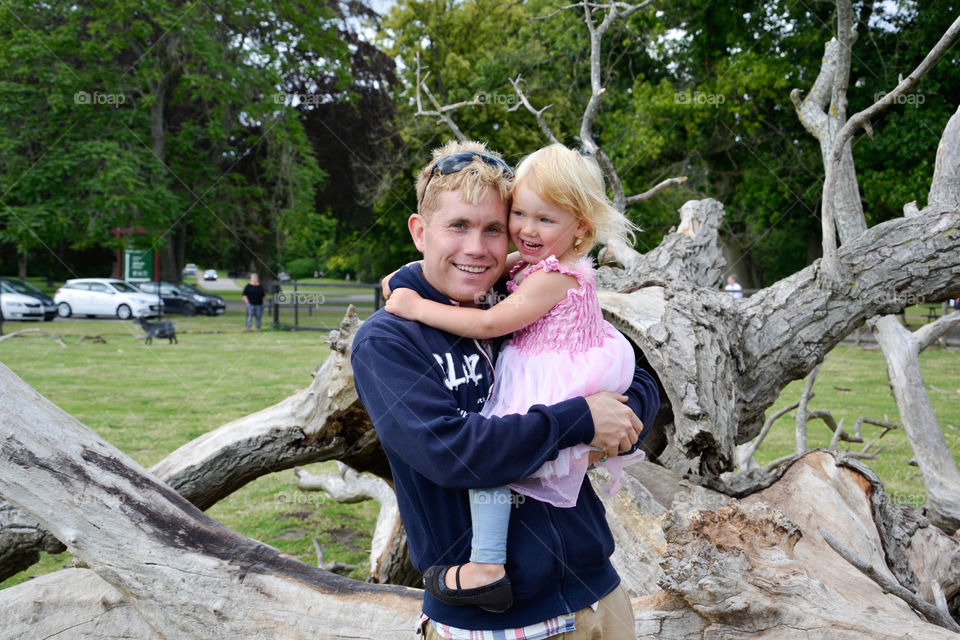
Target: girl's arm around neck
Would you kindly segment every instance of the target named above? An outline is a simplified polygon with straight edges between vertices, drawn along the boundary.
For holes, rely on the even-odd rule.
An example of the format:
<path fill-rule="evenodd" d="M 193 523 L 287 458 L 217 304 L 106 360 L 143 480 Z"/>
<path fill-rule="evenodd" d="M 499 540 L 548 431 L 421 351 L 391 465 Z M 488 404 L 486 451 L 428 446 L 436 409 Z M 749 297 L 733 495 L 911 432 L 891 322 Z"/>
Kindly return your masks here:
<path fill-rule="evenodd" d="M 566 296 L 569 290 L 577 288 L 577 278 L 557 272 L 537 271 L 524 279 L 515 292 L 490 309 L 467 308 L 447 305 L 423 299 L 410 289 L 397 289 L 384 306 L 387 311 L 409 320 L 417 321 L 453 334 L 480 339 L 496 337 L 518 330 L 532 323 L 544 315 Z"/>
<path fill-rule="evenodd" d="M 389 283 L 393 276 L 396 275 L 400 268 L 398 268 L 386 276 L 381 281 L 381 286 L 382 294 L 385 300 L 390 298 L 392 292 L 390 288 Z M 412 261 L 403 266 L 411 266 L 418 263 L 422 265 L 423 260 L 419 260 L 417 261 Z"/>

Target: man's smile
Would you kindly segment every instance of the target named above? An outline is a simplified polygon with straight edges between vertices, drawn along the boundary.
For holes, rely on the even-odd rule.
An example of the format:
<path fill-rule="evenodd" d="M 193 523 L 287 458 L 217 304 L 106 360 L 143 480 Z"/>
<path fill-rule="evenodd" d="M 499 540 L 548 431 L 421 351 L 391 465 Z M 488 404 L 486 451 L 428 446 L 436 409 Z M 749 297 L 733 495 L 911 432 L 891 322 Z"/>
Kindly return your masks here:
<path fill-rule="evenodd" d="M 476 266 L 465 265 L 459 264 L 455 264 L 455 267 L 459 270 L 477 274 L 486 272 L 490 267 Z"/>

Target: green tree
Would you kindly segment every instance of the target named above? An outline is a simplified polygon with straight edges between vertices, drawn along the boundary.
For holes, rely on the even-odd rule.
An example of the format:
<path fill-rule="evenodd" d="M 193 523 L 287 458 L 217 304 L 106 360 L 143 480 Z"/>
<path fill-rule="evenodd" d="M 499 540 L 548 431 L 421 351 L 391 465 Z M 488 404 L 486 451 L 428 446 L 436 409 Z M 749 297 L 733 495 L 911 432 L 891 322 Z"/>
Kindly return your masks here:
<path fill-rule="evenodd" d="M 236 264 L 271 266 L 299 222 L 314 215 L 313 195 L 324 175 L 317 164 L 298 112 L 284 98 L 285 87 L 312 84 L 340 91 L 349 83 L 348 47 L 337 31 L 343 17 L 338 4 L 224 0 L 203 3 L 156 0 L 145 5 L 138 1 L 37 4 L 12 0 L 0 8 L 0 75 L 4 83 L 0 103 L 0 178 L 4 240 L 17 242 L 19 251 L 65 242 L 72 248 L 121 244 L 110 232 L 119 228 L 141 228 L 144 234 L 132 234 L 138 244 L 160 251 L 162 276 L 176 279 L 188 251 L 200 258 L 222 257 L 222 246 L 237 246 Z M 73 265 L 62 265 L 67 273 L 77 270 Z"/>
<path fill-rule="evenodd" d="M 727 213 L 723 234 L 735 267 L 754 286 L 766 285 L 795 271 L 819 254 L 819 205 L 823 168 L 816 141 L 802 128 L 789 98 L 792 88 L 808 91 L 818 73 L 824 45 L 836 30 L 833 3 L 747 2 L 719 5 L 702 0 L 674 0 L 637 13 L 611 30 L 603 43 L 603 103 L 594 127 L 595 139 L 618 168 L 627 193 L 640 193 L 668 176 L 687 175 L 687 183 L 631 207 L 627 213 L 646 230 L 638 236 L 639 250 L 651 249 L 677 220 L 676 210 L 687 198 L 715 197 L 724 203 Z M 580 117 L 589 94 L 586 30 L 579 5 L 558 10 L 556 3 L 536 2 L 517 4 L 476 0 L 469 2 L 399 2 L 388 19 L 397 54 L 404 57 L 404 88 L 398 96 L 400 129 L 412 152 L 406 179 L 426 160 L 426 151 L 452 134 L 434 119 L 414 117 L 415 51 L 430 73 L 428 85 L 442 104 L 476 98 L 481 90 L 513 96 L 508 80 L 522 74 L 526 95 L 537 108 L 553 105 L 543 116 L 563 143 L 578 146 Z M 956 65 L 942 64 L 920 86 L 917 101 L 887 115 L 880 125 L 891 128 L 889 134 L 856 142 L 854 149 L 867 216 L 871 223 L 899 214 L 902 204 L 919 196 L 929 178 L 936 142 L 957 97 Z M 862 107 L 917 63 L 957 12 L 950 2 L 921 8 L 913 1 L 893 3 L 861 2 L 855 6 L 859 21 L 850 92 L 850 113 Z M 461 109 L 453 115 L 466 136 L 486 140 L 513 161 L 545 142 L 533 116 L 522 108 L 511 113 L 495 103 Z M 415 204 L 407 194 L 402 210 L 411 211 Z"/>

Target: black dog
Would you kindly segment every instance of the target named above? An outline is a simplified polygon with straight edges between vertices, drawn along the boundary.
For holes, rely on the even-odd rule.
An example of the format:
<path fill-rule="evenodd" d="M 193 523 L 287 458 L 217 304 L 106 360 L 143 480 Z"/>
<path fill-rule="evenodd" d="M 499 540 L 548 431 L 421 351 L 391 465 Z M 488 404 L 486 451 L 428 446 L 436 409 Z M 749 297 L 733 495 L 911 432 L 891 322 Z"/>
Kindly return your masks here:
<path fill-rule="evenodd" d="M 161 338 L 167 338 L 170 344 L 178 342 L 175 333 L 175 323 L 168 321 L 148 322 L 145 318 L 141 317 L 136 320 L 146 333 L 145 338 L 145 344 L 151 344 L 154 337 Z"/>

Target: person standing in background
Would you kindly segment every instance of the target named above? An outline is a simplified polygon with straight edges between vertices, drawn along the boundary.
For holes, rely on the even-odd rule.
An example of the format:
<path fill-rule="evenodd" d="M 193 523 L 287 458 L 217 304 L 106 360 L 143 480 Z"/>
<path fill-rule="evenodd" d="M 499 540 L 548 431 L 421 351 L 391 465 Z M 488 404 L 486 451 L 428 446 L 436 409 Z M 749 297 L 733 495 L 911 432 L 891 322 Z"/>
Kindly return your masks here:
<path fill-rule="evenodd" d="M 736 276 L 730 275 L 727 279 L 727 283 L 723 289 L 736 299 L 740 299 L 743 297 L 742 288 L 738 282 Z"/>
<path fill-rule="evenodd" d="M 259 277 L 257 273 L 250 274 L 250 282 L 244 288 L 242 293 L 244 302 L 246 305 L 246 331 L 252 331 L 252 320 L 256 318 L 256 326 L 257 330 L 261 329 L 262 318 L 265 294 L 265 290 L 259 282 Z"/>

